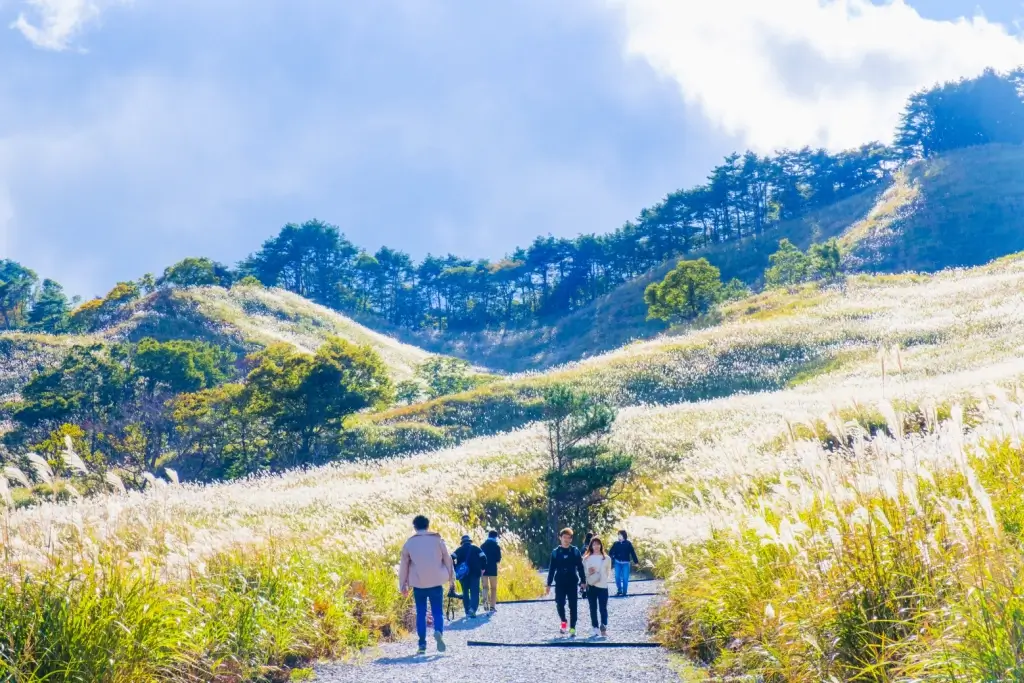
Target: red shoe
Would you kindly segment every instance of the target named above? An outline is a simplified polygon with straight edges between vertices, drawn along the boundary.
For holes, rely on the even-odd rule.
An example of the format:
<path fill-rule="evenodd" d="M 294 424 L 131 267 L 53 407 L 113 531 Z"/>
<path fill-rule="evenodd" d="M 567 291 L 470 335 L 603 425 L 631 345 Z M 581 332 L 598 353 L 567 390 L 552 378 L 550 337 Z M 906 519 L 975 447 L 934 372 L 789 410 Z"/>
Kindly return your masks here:
<path fill-rule="evenodd" d="M 560 627 L 560 633 L 564 635 L 565 634 L 567 633 L 567 626 L 568 628 L 567 622 L 562 621 Z"/>

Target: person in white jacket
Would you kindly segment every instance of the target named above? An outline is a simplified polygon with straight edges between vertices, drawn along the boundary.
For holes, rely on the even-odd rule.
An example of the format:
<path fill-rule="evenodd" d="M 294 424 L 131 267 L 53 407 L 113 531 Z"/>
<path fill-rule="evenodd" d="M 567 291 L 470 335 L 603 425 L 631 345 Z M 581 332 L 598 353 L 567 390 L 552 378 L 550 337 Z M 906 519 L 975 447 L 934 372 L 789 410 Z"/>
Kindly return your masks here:
<path fill-rule="evenodd" d="M 587 597 L 589 605 L 592 627 L 592 636 L 607 636 L 608 620 L 608 614 L 607 607 L 609 595 L 608 586 L 613 577 L 611 559 L 604 550 L 603 543 L 599 537 L 594 536 L 590 541 L 583 558 L 583 562 L 587 585 Z"/>

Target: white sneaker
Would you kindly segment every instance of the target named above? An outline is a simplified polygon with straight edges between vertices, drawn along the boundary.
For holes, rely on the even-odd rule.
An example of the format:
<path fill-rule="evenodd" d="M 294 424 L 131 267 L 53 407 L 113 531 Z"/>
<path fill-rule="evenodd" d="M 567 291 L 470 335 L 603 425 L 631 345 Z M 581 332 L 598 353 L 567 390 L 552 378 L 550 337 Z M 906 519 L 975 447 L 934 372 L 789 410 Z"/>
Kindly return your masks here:
<path fill-rule="evenodd" d="M 591 633 L 591 637 L 595 638 L 599 636 L 600 632 L 598 628 L 597 627 L 593 627 Z"/>

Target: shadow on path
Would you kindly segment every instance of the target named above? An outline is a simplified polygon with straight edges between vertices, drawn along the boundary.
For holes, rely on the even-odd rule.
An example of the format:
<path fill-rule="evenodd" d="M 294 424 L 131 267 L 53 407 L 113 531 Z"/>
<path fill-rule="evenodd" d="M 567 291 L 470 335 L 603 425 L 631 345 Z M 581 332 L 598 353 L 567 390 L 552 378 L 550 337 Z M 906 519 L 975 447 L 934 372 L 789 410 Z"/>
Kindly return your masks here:
<path fill-rule="evenodd" d="M 378 665 L 407 665 L 426 664 L 438 660 L 442 656 L 438 654 L 430 655 L 413 655 L 402 657 L 385 657 L 374 660 L 373 664 Z"/>
<path fill-rule="evenodd" d="M 450 623 L 445 626 L 445 632 L 454 631 L 468 631 L 476 629 L 486 625 L 490 620 L 490 614 L 480 615 L 474 619 L 470 619 L 465 617 Z"/>

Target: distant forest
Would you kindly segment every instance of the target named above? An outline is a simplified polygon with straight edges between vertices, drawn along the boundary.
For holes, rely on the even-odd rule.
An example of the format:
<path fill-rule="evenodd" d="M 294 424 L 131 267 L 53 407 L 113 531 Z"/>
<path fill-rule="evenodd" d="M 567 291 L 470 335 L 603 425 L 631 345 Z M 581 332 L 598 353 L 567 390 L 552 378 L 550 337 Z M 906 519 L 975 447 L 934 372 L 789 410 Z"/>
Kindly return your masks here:
<path fill-rule="evenodd" d="M 385 320 L 393 326 L 458 332 L 525 328 L 576 310 L 625 282 L 669 260 L 707 246 L 763 233 L 778 224 L 883 183 L 905 162 L 964 147 L 993 143 L 1024 144 L 1024 69 L 1002 75 L 990 70 L 980 76 L 923 90 L 909 98 L 892 145 L 876 143 L 836 154 L 809 148 L 763 156 L 750 152 L 729 156 L 709 174 L 707 183 L 673 192 L 609 235 L 585 234 L 573 239 L 544 236 L 496 261 L 429 255 L 418 263 L 401 250 L 384 247 L 372 254 L 353 245 L 337 227 L 318 220 L 288 225 L 233 269 L 204 258 L 188 258 L 168 268 L 161 277 L 120 284 L 107 298 L 87 302 L 71 313 L 59 285 L 50 279 L 38 286 L 33 272 L 12 261 L 0 261 L 0 329 L 28 328 L 49 331 L 89 328 L 96 312 L 111 300 L 159 286 L 229 285 L 244 278 L 283 288 L 339 311 Z"/>

